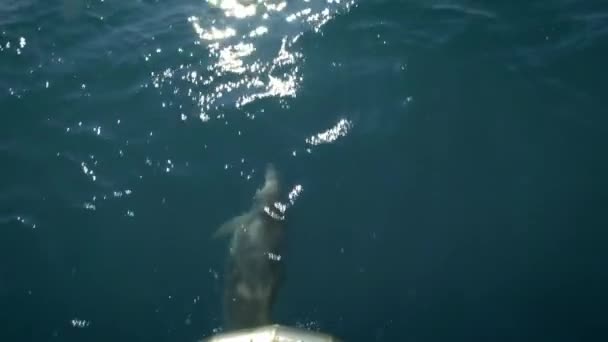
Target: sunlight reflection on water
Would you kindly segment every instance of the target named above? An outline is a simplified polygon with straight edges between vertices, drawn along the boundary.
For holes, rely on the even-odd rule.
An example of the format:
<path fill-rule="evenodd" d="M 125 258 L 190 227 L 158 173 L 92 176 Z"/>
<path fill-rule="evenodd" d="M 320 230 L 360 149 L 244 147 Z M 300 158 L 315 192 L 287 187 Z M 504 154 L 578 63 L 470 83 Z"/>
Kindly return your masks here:
<path fill-rule="evenodd" d="M 301 67 L 304 56 L 295 46 L 299 38 L 308 31 L 318 32 L 320 28 L 339 12 L 346 11 L 352 6 L 354 2 L 326 1 L 311 1 L 292 2 L 266 0 L 254 1 L 219 0 L 208 0 L 205 8 L 201 8 L 200 13 L 193 13 L 187 19 L 197 39 L 195 45 L 206 52 L 205 63 L 170 66 L 161 71 L 151 72 L 152 86 L 164 94 L 173 93 L 176 97 L 185 92 L 197 111 L 185 115 L 198 117 L 204 122 L 214 119 L 226 119 L 224 112 L 231 108 L 247 112 L 246 106 L 258 100 L 270 97 L 281 99 L 295 96 L 303 78 Z M 247 114 L 251 119 L 256 116 Z"/>

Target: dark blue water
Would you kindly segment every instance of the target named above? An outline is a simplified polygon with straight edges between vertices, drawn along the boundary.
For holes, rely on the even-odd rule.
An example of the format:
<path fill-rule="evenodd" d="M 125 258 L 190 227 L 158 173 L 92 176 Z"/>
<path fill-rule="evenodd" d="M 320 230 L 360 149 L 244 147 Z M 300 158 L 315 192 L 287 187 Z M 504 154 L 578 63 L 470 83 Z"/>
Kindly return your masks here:
<path fill-rule="evenodd" d="M 502 2 L 465 1 L 262 1 L 258 4 L 224 1 L 66 0 L 62 1 L 2 0 L 0 12 L 0 341 L 194 341 L 221 329 L 221 287 L 227 244 L 210 238 L 220 223 L 246 209 L 269 161 L 276 165 L 285 181 L 285 203 L 290 189 L 303 189 L 288 208 L 287 276 L 274 314 L 277 322 L 330 332 L 351 341 L 602 341 L 607 336 L 608 240 L 608 99 L 607 94 L 608 4 L 601 0 Z"/>

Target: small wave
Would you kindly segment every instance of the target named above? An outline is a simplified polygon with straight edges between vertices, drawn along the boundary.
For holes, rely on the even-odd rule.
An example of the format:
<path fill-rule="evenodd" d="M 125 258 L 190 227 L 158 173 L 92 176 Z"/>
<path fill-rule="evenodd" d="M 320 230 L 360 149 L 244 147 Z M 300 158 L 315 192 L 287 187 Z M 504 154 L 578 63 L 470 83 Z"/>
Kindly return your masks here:
<path fill-rule="evenodd" d="M 468 7 L 456 4 L 435 4 L 430 7 L 434 10 L 452 11 L 474 16 L 479 16 L 484 17 L 489 19 L 493 19 L 497 17 L 495 13 L 490 11 L 478 8 Z"/>

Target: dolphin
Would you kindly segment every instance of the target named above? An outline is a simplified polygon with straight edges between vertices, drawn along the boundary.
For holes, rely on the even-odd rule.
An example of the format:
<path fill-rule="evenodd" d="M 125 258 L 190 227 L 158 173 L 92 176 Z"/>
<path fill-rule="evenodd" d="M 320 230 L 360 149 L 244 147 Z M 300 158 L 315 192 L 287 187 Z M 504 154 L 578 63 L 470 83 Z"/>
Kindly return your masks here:
<path fill-rule="evenodd" d="M 226 267 L 223 300 L 224 322 L 225 330 L 231 330 L 251 328 L 271 324 L 271 312 L 283 275 L 281 253 L 284 237 L 284 218 L 279 201 L 280 191 L 280 184 L 277 172 L 272 164 L 268 164 L 265 173 L 265 181 L 262 187 L 255 192 L 252 205 L 248 211 L 229 220 L 219 227 L 214 237 L 231 236 L 228 259 Z"/>

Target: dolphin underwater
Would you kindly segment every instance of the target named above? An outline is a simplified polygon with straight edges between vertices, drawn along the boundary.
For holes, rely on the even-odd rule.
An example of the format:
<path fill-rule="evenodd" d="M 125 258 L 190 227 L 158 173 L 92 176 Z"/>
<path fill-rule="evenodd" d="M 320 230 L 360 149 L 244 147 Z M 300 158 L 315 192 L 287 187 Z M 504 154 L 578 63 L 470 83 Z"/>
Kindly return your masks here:
<path fill-rule="evenodd" d="M 231 236 L 228 259 L 225 272 L 223 301 L 224 323 L 226 330 L 233 330 L 257 327 L 271 323 L 271 310 L 276 298 L 280 283 L 283 276 L 281 253 L 284 237 L 284 218 L 279 206 L 275 205 L 279 199 L 281 189 L 277 172 L 272 164 L 268 164 L 265 174 L 265 181 L 262 187 L 257 190 L 253 198 L 253 203 L 248 211 L 227 221 L 215 233 L 214 237 Z"/>

